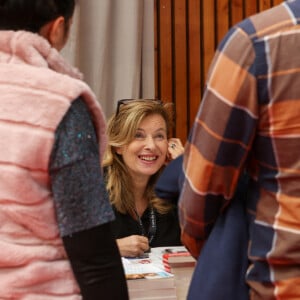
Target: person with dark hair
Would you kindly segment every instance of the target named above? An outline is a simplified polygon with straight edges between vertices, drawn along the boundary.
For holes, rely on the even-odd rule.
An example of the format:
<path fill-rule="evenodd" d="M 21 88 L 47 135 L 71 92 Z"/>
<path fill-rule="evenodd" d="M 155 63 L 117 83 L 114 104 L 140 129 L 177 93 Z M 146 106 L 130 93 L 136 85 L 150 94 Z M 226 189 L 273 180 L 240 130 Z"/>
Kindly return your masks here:
<path fill-rule="evenodd" d="M 158 198 L 154 192 L 154 186 L 157 179 L 166 164 L 184 151 L 180 139 L 169 137 L 173 120 L 172 105 L 164 103 L 155 99 L 128 99 L 119 101 L 116 113 L 109 119 L 107 128 L 108 140 L 108 146 L 104 156 L 103 165 L 105 169 L 106 186 L 117 218 L 113 223 L 113 229 L 121 255 L 131 257 L 143 255 L 151 247 L 173 246 L 180 245 L 180 231 L 177 210 L 177 206 Z"/>
<path fill-rule="evenodd" d="M 88 85 L 82 81 L 80 73 L 66 62 L 59 53 L 66 43 L 72 20 L 75 4 L 75 0 L 0 0 L 0 205 L 0 289 L 1 299 L 82 299 L 86 300 L 113 299 L 128 299 L 128 292 L 120 255 L 116 242 L 112 234 L 110 224 L 115 218 L 104 183 L 100 161 L 106 144 L 106 123 L 102 109 Z"/>

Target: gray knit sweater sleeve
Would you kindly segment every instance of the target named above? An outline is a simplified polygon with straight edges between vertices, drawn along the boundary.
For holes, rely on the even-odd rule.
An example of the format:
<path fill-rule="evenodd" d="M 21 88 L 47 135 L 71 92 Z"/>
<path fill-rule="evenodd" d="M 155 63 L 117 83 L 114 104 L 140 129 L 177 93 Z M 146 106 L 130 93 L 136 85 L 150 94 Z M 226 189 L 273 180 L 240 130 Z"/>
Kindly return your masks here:
<path fill-rule="evenodd" d="M 91 116 L 83 100 L 78 97 L 72 104 L 56 131 L 55 136 L 55 143 L 52 152 L 49 166 L 50 170 L 51 182 L 59 228 L 61 236 L 65 236 L 88 229 L 108 222 L 114 219 L 114 215 L 110 204 L 103 179 L 100 165 L 98 143 Z"/>

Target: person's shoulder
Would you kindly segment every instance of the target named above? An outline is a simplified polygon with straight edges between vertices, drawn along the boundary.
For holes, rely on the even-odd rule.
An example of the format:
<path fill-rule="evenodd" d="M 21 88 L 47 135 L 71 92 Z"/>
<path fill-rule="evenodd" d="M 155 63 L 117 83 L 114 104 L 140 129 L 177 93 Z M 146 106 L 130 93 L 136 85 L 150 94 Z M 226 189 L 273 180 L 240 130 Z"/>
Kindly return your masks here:
<path fill-rule="evenodd" d="M 276 32 L 286 26 L 290 26 L 293 22 L 292 19 L 291 12 L 297 15 L 300 13 L 299 1 L 287 1 L 252 15 L 237 23 L 234 27 L 240 30 L 244 31 L 244 33 L 254 38 L 258 37 L 259 38 L 267 34 L 271 34 Z M 293 8 L 292 3 L 294 2 L 298 2 L 298 7 Z M 298 13 L 296 11 L 292 12 L 294 10 L 298 10 Z"/>
<path fill-rule="evenodd" d="M 74 112 L 79 115 L 85 114 L 83 115 L 89 115 L 89 111 L 87 105 L 84 100 L 82 96 L 80 96 L 78 97 L 72 101 L 69 111 L 74 113 Z"/>
<path fill-rule="evenodd" d="M 291 16 L 288 12 L 286 4 L 280 4 L 264 11 L 259 12 L 248 17 L 242 20 L 230 28 L 218 46 L 218 50 L 221 52 L 228 51 L 225 49 L 230 48 L 229 52 L 234 48 L 239 49 L 243 49 L 243 53 L 247 47 L 251 51 L 252 46 L 256 41 L 261 39 L 265 36 L 276 33 L 280 30 L 282 30 L 284 26 L 290 26 L 292 21 Z M 227 46 L 231 44 L 231 48 Z"/>

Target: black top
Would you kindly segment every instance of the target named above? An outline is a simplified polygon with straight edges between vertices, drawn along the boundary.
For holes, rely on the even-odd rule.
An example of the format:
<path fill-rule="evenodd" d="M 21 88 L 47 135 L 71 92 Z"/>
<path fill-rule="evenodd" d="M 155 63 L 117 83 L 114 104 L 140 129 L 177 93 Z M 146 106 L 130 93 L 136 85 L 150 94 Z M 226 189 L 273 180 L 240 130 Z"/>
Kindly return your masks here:
<path fill-rule="evenodd" d="M 150 247 L 177 246 L 182 244 L 180 240 L 180 230 L 178 218 L 177 207 L 174 207 L 171 211 L 166 214 L 160 214 L 155 210 L 156 228 L 154 237 L 151 243 L 150 242 Z M 114 222 L 113 220 L 112 227 L 113 231 L 117 239 L 126 237 L 132 235 L 142 235 L 142 230 L 138 220 L 133 219 L 129 214 L 123 214 L 119 212 L 114 208 L 116 218 Z M 141 220 L 147 236 L 149 239 L 148 233 L 150 225 L 150 209 L 147 209 L 142 216 Z"/>

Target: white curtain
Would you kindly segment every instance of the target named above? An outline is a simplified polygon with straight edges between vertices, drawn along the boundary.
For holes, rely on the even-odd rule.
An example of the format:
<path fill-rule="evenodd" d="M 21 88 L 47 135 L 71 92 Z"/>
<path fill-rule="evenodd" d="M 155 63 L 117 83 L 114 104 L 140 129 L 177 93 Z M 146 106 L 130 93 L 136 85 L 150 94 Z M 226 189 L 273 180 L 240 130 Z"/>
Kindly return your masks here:
<path fill-rule="evenodd" d="M 115 109 L 117 100 L 125 98 L 134 98 L 138 97 L 149 98 L 153 98 L 155 94 L 154 80 L 154 0 L 79 0 L 76 10 L 70 38 L 68 43 L 63 51 L 63 55 L 84 74 L 84 79 L 92 88 L 99 100 L 107 117 L 108 118 Z"/>

